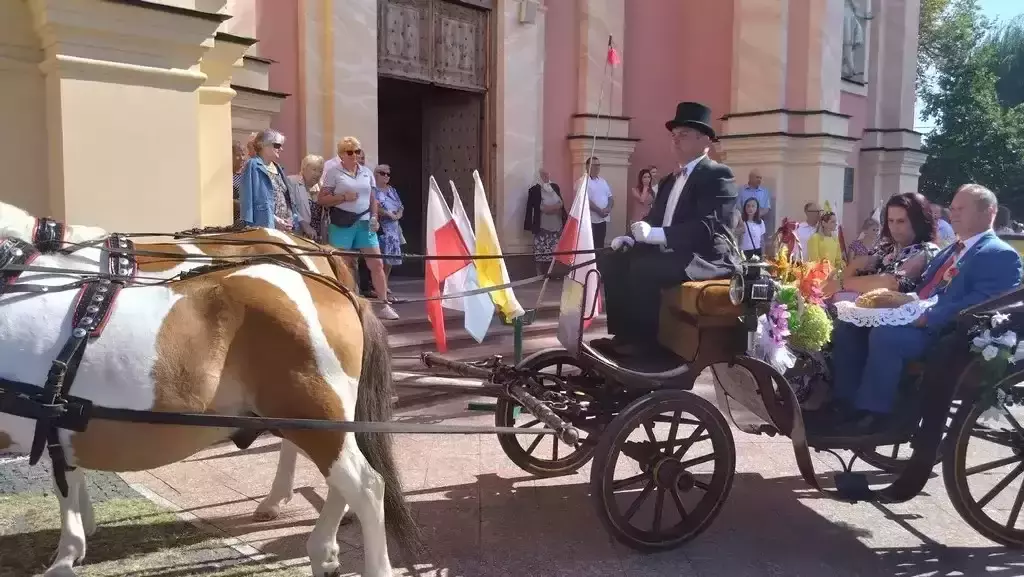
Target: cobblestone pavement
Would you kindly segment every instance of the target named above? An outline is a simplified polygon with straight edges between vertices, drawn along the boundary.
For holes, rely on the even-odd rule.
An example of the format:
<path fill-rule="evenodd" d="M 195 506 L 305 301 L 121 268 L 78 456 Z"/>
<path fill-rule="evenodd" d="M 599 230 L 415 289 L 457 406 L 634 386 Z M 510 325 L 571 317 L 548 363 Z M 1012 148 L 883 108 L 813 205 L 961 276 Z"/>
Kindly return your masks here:
<path fill-rule="evenodd" d="M 991 543 L 971 529 L 953 509 L 937 470 L 923 494 L 908 503 L 889 505 L 840 503 L 822 498 L 800 480 L 788 439 L 749 436 L 734 430 L 737 458 L 736 481 L 719 517 L 705 533 L 678 549 L 658 554 L 639 554 L 613 541 L 599 521 L 590 492 L 590 465 L 570 476 L 540 480 L 518 469 L 504 454 L 494 438 L 482 436 L 398 436 L 396 450 L 409 502 L 423 530 L 429 552 L 415 564 L 416 571 L 396 570 L 396 575 L 491 577 L 517 576 L 658 577 L 940 577 L 992 575 L 1024 576 L 1024 555 Z M 267 493 L 275 471 L 277 440 L 263 439 L 244 452 L 227 443 L 203 452 L 186 461 L 147 472 L 127 474 L 123 477 L 163 505 L 174 506 L 218 537 L 241 544 L 250 560 L 260 555 L 282 567 L 303 568 L 307 562 L 305 544 L 327 492 L 322 478 L 309 461 L 300 458 L 295 495 L 275 521 L 254 523 L 251 517 L 259 500 Z M 466 411 L 466 398 L 435 406 L 401 411 L 399 419 L 419 423 L 492 424 L 493 414 Z M 359 522 L 344 524 L 339 531 L 344 575 L 360 575 L 363 565 Z M 835 471 L 836 463 L 830 455 L 814 455 L 819 472 Z M 713 395 L 707 384 L 698 384 L 698 392 L 705 397 Z M 1015 491 L 1011 491 L 1000 508 L 1010 510 Z M 399 565 L 399 547 L 391 546 L 393 560 Z"/>
<path fill-rule="evenodd" d="M 0 456 L 0 495 L 24 493 L 49 493 L 53 491 L 52 472 L 49 460 L 44 457 L 36 466 L 30 466 L 27 457 L 9 457 Z M 140 496 L 123 480 L 115 473 L 90 472 L 87 476 L 89 491 L 94 501 L 101 502 L 118 498 L 134 498 Z"/>

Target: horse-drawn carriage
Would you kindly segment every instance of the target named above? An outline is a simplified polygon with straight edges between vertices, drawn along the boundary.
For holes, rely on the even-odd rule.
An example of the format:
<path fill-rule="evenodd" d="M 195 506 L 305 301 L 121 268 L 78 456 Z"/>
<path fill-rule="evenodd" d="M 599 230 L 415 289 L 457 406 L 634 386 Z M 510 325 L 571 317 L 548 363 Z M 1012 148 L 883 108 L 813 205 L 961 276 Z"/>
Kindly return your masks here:
<path fill-rule="evenodd" d="M 949 498 L 968 524 L 992 540 L 1008 546 L 1024 546 L 1024 530 L 1016 528 L 1024 490 L 1013 499 L 1005 522 L 985 510 L 1024 470 L 1024 429 L 1011 409 L 1021 404 L 1024 394 L 1015 385 L 1024 379 L 1024 369 L 1013 367 L 1011 354 L 978 355 L 971 338 L 1000 339 L 1006 351 L 1016 346 L 1015 330 L 1024 329 L 1023 288 L 963 312 L 955 328 L 932 350 L 926 362 L 907 367 L 903 420 L 891 430 L 865 437 L 824 437 L 807 434 L 799 401 L 783 372 L 751 352 L 758 321 L 772 303 L 777 286 L 761 265 L 748 263 L 733 280 L 689 283 L 663 293 L 659 337 L 663 350 L 623 359 L 597 342 L 583 342 L 585 286 L 567 278 L 562 301 L 563 349 L 541 351 L 512 366 L 495 359 L 477 362 L 452 361 L 430 353 L 421 358 L 427 367 L 482 380 L 484 386 L 446 389 L 498 397 L 494 433 L 508 457 L 525 471 L 542 477 L 573 473 L 592 460 L 590 485 L 598 516 L 616 539 L 638 550 L 657 550 L 679 546 L 707 528 L 721 510 L 735 478 L 736 454 L 729 419 L 744 433 L 789 436 L 803 479 L 834 499 L 903 502 L 919 495 L 940 455 Z M 83 429 L 91 419 L 263 430 L 330 429 L 374 435 L 399 432 L 488 432 L 354 422 L 310 422 L 289 414 L 262 413 L 258 416 L 180 415 L 170 411 L 89 406 L 78 418 Z M 835 478 L 835 488 L 821 487 L 810 450 L 849 451 L 893 476 L 883 489 L 870 489 L 866 476 L 847 464 Z M 47 415 L 52 424 L 62 418 L 59 408 L 76 409 L 67 392 L 47 397 L 0 380 L 0 411 Z M 1008 450 L 1006 457 L 973 466 L 967 464 L 971 442 L 977 438 Z M 983 496 L 972 495 L 971 476 L 1013 465 L 1012 471 Z M 718 407 L 692 391 L 705 368 L 712 374 Z M 881 447 L 910 445 L 911 451 L 905 460 L 882 452 Z M 144 251 L 108 243 L 105 250 L 115 255 Z M 369 574 L 386 574 L 386 547 Z M 238 257 L 224 266 L 231 270 L 247 266 L 247 258 Z M 313 531 L 324 538 L 331 519 Z M 599 282 L 599 275 L 592 273 L 586 283 Z M 211 274 L 199 270 L 188 278 Z M 29 405 L 46 406 L 33 413 Z M 978 336 L 979 326 L 990 332 Z"/>

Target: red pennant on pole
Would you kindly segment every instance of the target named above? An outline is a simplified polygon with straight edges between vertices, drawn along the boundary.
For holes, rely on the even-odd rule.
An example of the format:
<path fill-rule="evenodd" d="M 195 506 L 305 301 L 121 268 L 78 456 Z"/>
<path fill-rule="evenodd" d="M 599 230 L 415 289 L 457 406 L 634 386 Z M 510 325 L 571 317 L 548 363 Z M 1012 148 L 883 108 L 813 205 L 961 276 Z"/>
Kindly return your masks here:
<path fill-rule="evenodd" d="M 613 44 L 612 36 L 609 36 L 607 56 L 607 61 L 609 65 L 613 67 L 617 66 L 621 63 L 621 59 L 619 54 L 617 50 Z"/>

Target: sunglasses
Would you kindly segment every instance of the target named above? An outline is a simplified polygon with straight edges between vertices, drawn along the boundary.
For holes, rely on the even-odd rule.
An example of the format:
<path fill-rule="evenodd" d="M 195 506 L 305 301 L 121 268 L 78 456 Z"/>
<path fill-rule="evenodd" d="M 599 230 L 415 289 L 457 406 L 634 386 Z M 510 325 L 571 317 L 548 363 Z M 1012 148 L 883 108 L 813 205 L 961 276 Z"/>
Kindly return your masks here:
<path fill-rule="evenodd" d="M 355 149 L 357 150 L 348 150 L 343 153 L 347 156 L 357 156 L 362 154 L 364 152 L 360 149 Z"/>
<path fill-rule="evenodd" d="M 280 150 L 283 148 L 283 144 L 281 143 L 273 143 L 272 146 L 275 149 Z"/>
<path fill-rule="evenodd" d="M 377 175 L 382 176 L 389 177 L 391 173 L 389 172 L 383 171 L 379 171 L 378 170 Z"/>

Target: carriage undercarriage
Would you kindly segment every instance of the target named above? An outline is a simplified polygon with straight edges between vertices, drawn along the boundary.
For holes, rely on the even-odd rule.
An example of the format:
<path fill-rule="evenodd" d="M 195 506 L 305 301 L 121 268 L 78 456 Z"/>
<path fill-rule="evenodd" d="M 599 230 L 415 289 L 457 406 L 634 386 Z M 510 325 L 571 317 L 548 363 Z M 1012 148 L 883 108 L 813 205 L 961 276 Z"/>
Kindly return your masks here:
<path fill-rule="evenodd" d="M 665 350 L 639 358 L 620 358 L 599 343 L 582 343 L 582 301 L 568 307 L 579 326 L 565 342 L 570 348 L 539 352 L 512 366 L 495 359 L 471 363 L 448 360 L 436 354 L 422 355 L 426 368 L 445 371 L 462 381 L 437 379 L 425 388 L 497 398 L 494 428 L 452 427 L 390 423 L 304 421 L 251 416 L 194 415 L 106 409 L 76 398 L 64 388 L 44 399 L 37 386 L 0 380 L 0 411 L 39 420 L 42 434 L 57 428 L 84 430 L 91 419 L 236 428 L 249 443 L 259 432 L 292 429 L 328 429 L 363 433 L 495 434 L 506 455 L 525 472 L 544 477 L 573 474 L 591 461 L 590 488 L 598 517 L 615 539 L 641 552 L 673 548 L 697 536 L 712 523 L 729 495 L 735 475 L 736 455 L 731 423 L 744 433 L 790 437 L 803 479 L 829 497 L 847 500 L 906 501 L 920 493 L 934 465 L 940 461 L 949 497 L 965 521 L 989 539 L 1010 547 L 1024 547 L 1024 531 L 1015 528 L 1024 500 L 1024 489 L 1014 498 L 1007 522 L 997 522 L 984 510 L 1008 484 L 1024 473 L 1024 427 L 1008 408 L 1022 403 L 999 403 L 1008 431 L 980 423 L 992 410 L 992 390 L 972 387 L 971 359 L 962 345 L 967 333 L 957 333 L 947 351 L 909 380 L 929 379 L 929 395 L 916 401 L 902 424 L 872 437 L 831 437 L 807 434 L 800 404 L 786 377 L 768 363 L 748 354 L 750 334 L 762 304 L 748 288 L 739 304 L 727 282 L 688 283 L 663 296 L 659 340 Z M 811 450 L 852 452 L 856 457 L 892 476 L 891 485 L 872 491 L 864 474 L 853 471 L 851 459 L 835 477 L 835 489 L 822 488 L 810 457 Z M 968 445 L 976 437 L 1008 449 L 1009 457 L 968 467 Z M 1011 465 L 1013 471 L 984 496 L 972 496 L 969 476 Z M 698 377 L 707 368 L 713 377 L 716 405 L 692 391 Z M 1024 380 L 1024 373 L 1015 373 L 996 386 L 1006 400 L 1024 399 L 1016 384 Z M 1021 300 L 1017 292 L 973 310 L 985 313 Z M 910 449 L 907 459 L 882 447 Z M 464 385 L 464 377 L 481 381 L 480 385 Z"/>

